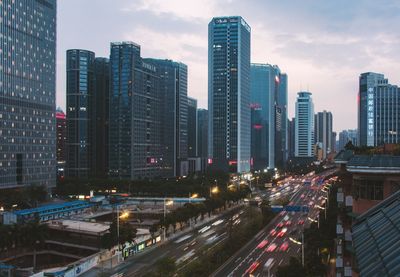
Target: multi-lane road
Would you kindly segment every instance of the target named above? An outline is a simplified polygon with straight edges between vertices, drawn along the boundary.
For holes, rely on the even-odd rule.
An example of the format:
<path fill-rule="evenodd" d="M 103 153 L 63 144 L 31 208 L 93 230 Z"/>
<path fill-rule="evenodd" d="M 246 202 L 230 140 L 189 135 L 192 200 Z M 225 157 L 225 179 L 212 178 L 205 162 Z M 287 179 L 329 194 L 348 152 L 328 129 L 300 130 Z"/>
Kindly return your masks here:
<path fill-rule="evenodd" d="M 309 213 L 297 212 L 282 212 L 269 223 L 253 240 L 240 250 L 215 272 L 213 276 L 268 276 L 268 270 L 271 277 L 273 276 L 278 266 L 287 264 L 291 256 L 301 257 L 301 236 L 303 229 L 308 227 L 310 223 L 310 219 L 315 220 L 319 212 L 318 206 L 322 206 L 324 194 L 321 190 L 322 185 L 303 185 L 304 177 L 300 178 L 293 178 L 279 189 L 281 195 L 291 194 L 291 201 L 290 205 L 299 206 L 305 206 L 309 207 Z M 323 173 L 319 176 L 324 177 L 332 172 L 331 171 Z M 272 197 L 277 191 L 271 195 Z"/>
<path fill-rule="evenodd" d="M 182 269 L 186 265 L 192 261 L 196 260 L 202 253 L 199 251 L 208 251 L 222 242 L 227 238 L 227 234 L 226 227 L 230 219 L 233 218 L 233 224 L 241 224 L 242 210 L 240 206 L 231 211 L 222 215 L 207 223 L 194 229 L 191 231 L 183 235 L 170 240 L 170 241 L 152 250 L 148 253 L 144 253 L 135 257 L 130 258 L 124 266 L 119 267 L 118 273 L 123 273 L 123 276 L 140 276 L 152 269 L 153 264 L 159 259 L 165 257 L 173 258 L 176 262 L 178 270 Z"/>

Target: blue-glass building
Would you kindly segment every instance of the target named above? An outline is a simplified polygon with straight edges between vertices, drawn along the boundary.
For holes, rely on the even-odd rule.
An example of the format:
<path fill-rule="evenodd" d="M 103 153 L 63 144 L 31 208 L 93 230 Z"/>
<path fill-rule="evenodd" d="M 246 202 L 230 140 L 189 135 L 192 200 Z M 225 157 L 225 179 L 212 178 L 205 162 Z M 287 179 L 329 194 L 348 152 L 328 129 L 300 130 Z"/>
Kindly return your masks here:
<path fill-rule="evenodd" d="M 2 0 L 0 4 L 0 189 L 25 186 L 33 184 L 51 187 L 55 186 L 56 178 L 56 125 L 55 110 L 56 32 L 56 0 L 27 1 L 19 0 Z"/>
<path fill-rule="evenodd" d="M 232 16 L 230 17 L 217 17 L 212 19 L 208 27 L 208 90 L 209 112 L 209 161 L 214 168 L 227 171 L 240 172 L 246 172 L 250 170 L 250 124 L 251 124 L 250 113 L 250 27 L 241 16 Z"/>
<path fill-rule="evenodd" d="M 251 64 L 251 154 L 254 170 L 274 169 L 276 167 L 283 167 L 287 159 L 287 88 L 287 74 L 282 74 L 278 66 L 266 64 Z"/>
<path fill-rule="evenodd" d="M 93 130 L 93 124 L 92 119 L 94 90 L 95 86 L 94 69 L 95 54 L 91 51 L 78 49 L 67 50 L 66 79 L 66 83 L 67 111 L 66 115 L 67 123 L 67 150 L 66 175 L 70 177 L 81 177 L 86 178 L 91 174 L 90 170 L 92 166 L 92 157 L 95 151 L 92 146 Z"/>
<path fill-rule="evenodd" d="M 105 177 L 108 173 L 108 157 L 109 149 L 108 151 L 109 143 L 109 102 L 110 80 L 110 66 L 108 58 L 100 57 L 96 57 L 94 63 L 95 87 L 93 98 L 92 97 L 93 107 L 91 116 L 92 118 L 92 123 L 93 133 L 92 144 L 93 154 L 91 158 L 93 162 L 92 165 L 92 175 L 98 177 Z"/>
<path fill-rule="evenodd" d="M 360 79 L 359 108 L 359 123 L 358 127 L 359 133 L 359 139 L 358 141 L 361 146 L 379 146 L 388 143 L 400 143 L 400 89 L 398 86 L 389 84 L 388 79 L 385 79 L 383 74 L 373 73 L 369 72 L 361 74 Z"/>
<path fill-rule="evenodd" d="M 160 111 L 160 100 L 159 77 L 155 66 L 142 60 L 140 53 L 140 46 L 132 42 L 116 42 L 111 44 L 110 63 L 110 75 L 109 122 L 109 173 L 111 177 L 127 179 L 154 178 L 162 175 L 162 163 L 163 159 L 161 153 L 161 129 L 160 120 L 163 115 Z"/>
<path fill-rule="evenodd" d="M 188 176 L 188 170 L 188 108 L 187 85 L 187 66 L 182 63 L 164 59 L 143 59 L 148 63 L 156 67 L 159 83 L 161 102 L 160 108 L 161 120 L 161 149 L 163 156 L 163 174 L 168 177 L 179 176 Z"/>

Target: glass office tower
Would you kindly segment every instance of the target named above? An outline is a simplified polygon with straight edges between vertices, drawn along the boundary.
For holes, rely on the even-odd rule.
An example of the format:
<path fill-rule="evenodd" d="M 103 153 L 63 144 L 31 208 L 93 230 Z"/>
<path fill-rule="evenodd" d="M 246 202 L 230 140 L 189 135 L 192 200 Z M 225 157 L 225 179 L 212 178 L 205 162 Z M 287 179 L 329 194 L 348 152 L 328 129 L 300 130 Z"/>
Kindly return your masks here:
<path fill-rule="evenodd" d="M 112 178 L 134 179 L 162 177 L 162 158 L 160 149 L 161 143 L 161 134 L 160 117 L 164 115 L 160 114 L 160 101 L 159 78 L 155 66 L 143 61 L 140 55 L 140 46 L 132 42 L 117 42 L 111 43 L 110 64 L 111 71 L 110 82 L 111 89 L 109 103 L 110 114 L 109 131 L 109 173 Z"/>
<path fill-rule="evenodd" d="M 253 63 L 251 67 L 251 154 L 254 170 L 274 169 L 276 167 L 283 167 L 287 159 L 287 74 L 282 74 L 278 66 L 266 64 L 257 64 Z"/>
<path fill-rule="evenodd" d="M 193 98 L 189 97 L 188 98 L 188 157 L 194 158 L 193 157 L 198 157 L 197 142 L 198 123 L 197 112 L 197 100 Z"/>
<path fill-rule="evenodd" d="M 161 103 L 160 109 L 161 119 L 161 146 L 163 157 L 163 174 L 168 177 L 177 176 L 188 176 L 188 170 L 188 108 L 187 85 L 187 67 L 184 63 L 175 62 L 171 60 L 145 58 L 146 62 L 156 67 L 159 80 Z"/>
<path fill-rule="evenodd" d="M 368 72 L 360 74 L 359 93 L 359 115 L 358 127 L 359 135 L 358 142 L 360 146 L 378 146 L 387 143 L 400 143 L 400 90 L 398 86 L 390 84 L 383 74 Z"/>
<path fill-rule="evenodd" d="M 93 107 L 92 103 L 94 95 L 95 78 L 94 77 L 94 65 L 95 55 L 92 51 L 77 49 L 67 50 L 66 94 L 67 100 L 67 111 L 66 115 L 67 121 L 67 152 L 66 175 L 69 177 L 78 177 L 87 178 L 91 174 L 90 170 L 92 166 L 92 162 L 91 158 L 94 153 L 92 142 L 93 132 L 93 124 L 92 120 Z"/>
<path fill-rule="evenodd" d="M 233 16 L 231 17 L 219 17 L 213 18 L 209 24 L 208 35 L 208 90 L 209 112 L 209 162 L 215 168 L 226 171 L 237 172 L 246 172 L 250 170 L 250 124 L 251 124 L 250 113 L 250 27 L 241 16 Z"/>
<path fill-rule="evenodd" d="M 17 0 L 2 0 L 0 4 L 0 189 L 27 186 L 32 184 L 45 186 L 49 188 L 55 186 L 56 182 L 56 125 L 55 110 L 56 46 L 56 0 L 27 1 Z"/>
<path fill-rule="evenodd" d="M 313 157 L 314 155 L 313 151 L 314 141 L 314 106 L 312 101 L 311 92 L 299 92 L 295 106 L 295 157 Z"/>

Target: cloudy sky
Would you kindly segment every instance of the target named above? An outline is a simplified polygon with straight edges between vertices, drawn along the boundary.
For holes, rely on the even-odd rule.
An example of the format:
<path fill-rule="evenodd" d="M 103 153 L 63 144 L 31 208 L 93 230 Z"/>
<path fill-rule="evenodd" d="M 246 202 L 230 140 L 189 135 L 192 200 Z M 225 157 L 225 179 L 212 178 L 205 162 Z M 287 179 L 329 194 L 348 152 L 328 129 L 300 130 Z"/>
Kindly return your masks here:
<path fill-rule="evenodd" d="M 251 62 L 276 64 L 289 75 L 289 116 L 293 116 L 296 94 L 300 89 L 312 91 L 316 111 L 328 110 L 333 112 L 335 131 L 357 127 L 356 105 L 358 77 L 361 72 L 371 71 L 384 73 L 391 83 L 400 84 L 400 1 L 378 0 L 359 0 L 355 1 L 343 0 L 328 1 L 312 0 L 200 0 L 58 0 L 57 106 L 65 107 L 65 50 L 72 48 L 90 49 L 98 56 L 108 57 L 110 41 L 133 41 L 141 45 L 142 57 L 167 58 L 186 63 L 189 68 L 189 95 L 198 99 L 198 106 L 207 108 L 207 25 L 213 16 L 240 15 L 251 25 Z"/>

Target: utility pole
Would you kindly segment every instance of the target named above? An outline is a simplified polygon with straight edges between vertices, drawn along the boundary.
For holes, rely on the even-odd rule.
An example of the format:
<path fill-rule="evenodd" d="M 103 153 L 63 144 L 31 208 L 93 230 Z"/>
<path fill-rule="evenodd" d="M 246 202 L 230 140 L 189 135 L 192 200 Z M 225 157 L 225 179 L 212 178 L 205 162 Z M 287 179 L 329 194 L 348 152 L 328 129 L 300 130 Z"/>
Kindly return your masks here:
<path fill-rule="evenodd" d="M 304 230 L 302 233 L 302 265 L 304 268 Z"/>

